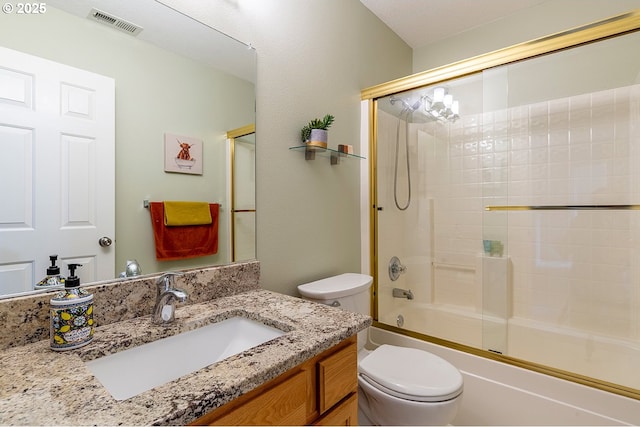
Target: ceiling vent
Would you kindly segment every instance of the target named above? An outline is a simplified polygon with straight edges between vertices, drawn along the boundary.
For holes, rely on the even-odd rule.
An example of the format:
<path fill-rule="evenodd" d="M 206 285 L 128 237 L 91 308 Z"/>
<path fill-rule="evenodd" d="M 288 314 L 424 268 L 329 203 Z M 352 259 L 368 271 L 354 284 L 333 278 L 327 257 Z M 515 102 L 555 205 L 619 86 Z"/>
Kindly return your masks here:
<path fill-rule="evenodd" d="M 143 29 L 143 28 L 125 20 L 112 15 L 94 8 L 90 12 L 88 18 L 109 26 L 113 28 L 124 32 L 134 36 L 138 35 Z"/>

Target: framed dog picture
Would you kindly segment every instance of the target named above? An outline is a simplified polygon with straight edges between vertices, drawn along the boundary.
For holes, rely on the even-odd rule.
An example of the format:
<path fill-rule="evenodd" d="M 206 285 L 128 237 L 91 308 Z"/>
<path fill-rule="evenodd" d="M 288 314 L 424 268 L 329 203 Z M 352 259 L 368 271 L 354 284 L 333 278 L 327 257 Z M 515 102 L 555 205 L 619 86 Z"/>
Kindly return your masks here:
<path fill-rule="evenodd" d="M 199 139 L 191 137 L 165 133 L 165 161 L 164 166 L 165 172 L 182 173 L 189 174 L 202 175 L 203 167 L 203 141 Z"/>

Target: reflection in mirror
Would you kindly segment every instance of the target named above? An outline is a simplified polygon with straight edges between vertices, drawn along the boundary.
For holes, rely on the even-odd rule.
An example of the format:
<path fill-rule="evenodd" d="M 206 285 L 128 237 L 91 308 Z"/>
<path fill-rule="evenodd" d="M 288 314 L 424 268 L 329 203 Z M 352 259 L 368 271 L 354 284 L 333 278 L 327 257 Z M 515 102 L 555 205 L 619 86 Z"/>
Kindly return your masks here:
<path fill-rule="evenodd" d="M 2 188 L 3 204 L 15 207 L 0 213 L 0 294 L 18 294 L 28 291 L 46 275 L 50 255 L 57 254 L 62 276 L 68 275 L 67 264 L 79 262 L 84 266 L 77 271 L 82 283 L 114 279 L 125 269 L 127 260 L 136 259 L 146 275 L 160 271 L 227 263 L 231 261 L 230 210 L 226 132 L 255 121 L 255 50 L 153 0 L 120 1 L 116 0 L 55 0 L 47 2 L 47 13 L 27 17 L 4 15 L 0 33 L 2 52 L 0 56 L 0 111 L 4 117 L 17 117 L 14 122 L 0 127 L 0 141 L 11 147 L 11 154 L 23 159 L 0 172 L 1 180 L 15 184 L 13 190 Z M 148 209 L 143 208 L 143 201 L 192 200 L 220 204 L 217 254 L 204 257 L 162 262 L 156 261 L 153 233 Z M 202 140 L 202 174 L 165 173 L 165 133 Z M 42 87 L 27 84 L 48 80 L 39 67 L 21 73 L 22 64 L 13 63 L 14 57 L 31 58 L 53 67 L 77 71 L 105 81 L 106 98 L 88 82 L 78 80 L 50 92 L 53 98 L 38 100 Z M 50 115 L 38 120 L 55 131 L 47 140 L 59 142 L 54 151 L 38 153 L 41 143 L 33 136 L 43 134 L 28 117 L 46 106 L 57 115 L 64 110 L 70 114 L 65 119 Z M 143 29 L 132 33 L 119 30 L 89 17 L 93 8 Z M 75 234 L 70 238 L 40 234 L 38 226 L 49 221 L 55 228 L 75 233 L 93 231 L 91 237 Z M 104 134 L 91 134 L 92 118 L 109 112 L 109 102 L 113 102 L 111 119 L 107 119 Z M 107 231 L 96 233 L 97 224 L 107 216 Z M 114 144 L 106 154 L 102 154 L 102 142 L 111 139 Z M 30 106 L 20 105 L 21 112 L 15 112 L 19 99 L 34 100 Z M 55 178 L 42 178 L 42 170 L 56 169 Z M 103 237 L 109 237 L 112 245 L 100 245 Z M 105 181 L 107 190 L 100 190 L 97 181 Z M 62 194 L 61 199 L 51 199 L 53 194 Z M 85 246 L 79 250 L 72 247 L 79 243 Z"/>
<path fill-rule="evenodd" d="M 256 239 L 255 226 L 256 222 L 255 195 L 255 126 L 254 124 L 230 131 L 226 134 L 229 142 L 231 192 L 230 201 L 232 206 L 230 223 L 231 237 L 231 261 L 242 261 L 256 258 Z"/>

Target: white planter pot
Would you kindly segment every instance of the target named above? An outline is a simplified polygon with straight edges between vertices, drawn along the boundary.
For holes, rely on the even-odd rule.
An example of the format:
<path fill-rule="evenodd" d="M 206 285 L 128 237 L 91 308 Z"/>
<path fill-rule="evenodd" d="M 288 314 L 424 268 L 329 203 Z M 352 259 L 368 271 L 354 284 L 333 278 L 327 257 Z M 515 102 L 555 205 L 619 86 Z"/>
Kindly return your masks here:
<path fill-rule="evenodd" d="M 314 147 L 327 148 L 328 135 L 328 131 L 323 129 L 312 129 L 309 140 L 306 145 Z"/>

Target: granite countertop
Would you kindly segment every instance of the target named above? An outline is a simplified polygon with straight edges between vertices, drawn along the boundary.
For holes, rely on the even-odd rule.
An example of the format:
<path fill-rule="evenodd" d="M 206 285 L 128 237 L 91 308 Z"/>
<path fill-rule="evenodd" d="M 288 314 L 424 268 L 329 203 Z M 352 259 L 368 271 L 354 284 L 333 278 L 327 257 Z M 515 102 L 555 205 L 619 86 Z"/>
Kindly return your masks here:
<path fill-rule="evenodd" d="M 33 343 L 0 351 L 0 425 L 184 425 L 272 379 L 371 325 L 370 317 L 337 309 L 297 298 L 264 290 L 254 290 L 201 303 L 179 307 L 176 312 L 176 322 L 169 326 L 153 325 L 149 315 L 119 322 L 96 328 L 94 341 L 85 347 L 64 352 L 50 351 L 48 340 Z M 216 363 L 198 371 L 123 401 L 116 401 L 90 372 L 82 362 L 235 316 L 244 316 L 287 331 L 283 336 Z"/>

